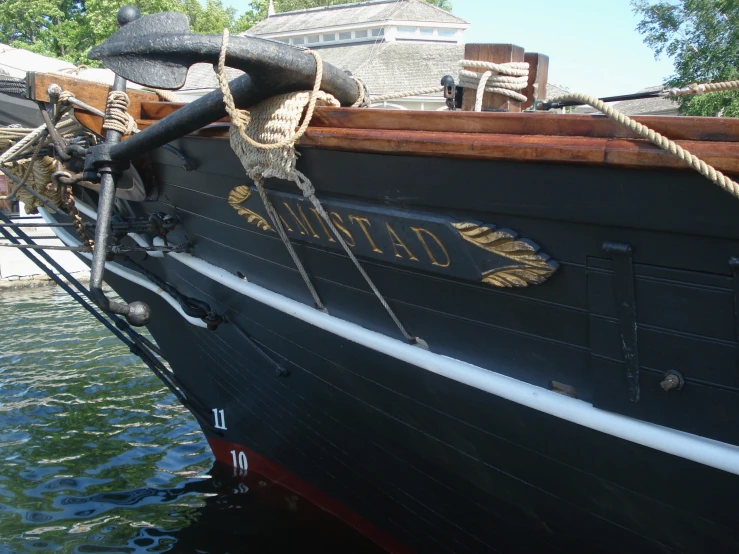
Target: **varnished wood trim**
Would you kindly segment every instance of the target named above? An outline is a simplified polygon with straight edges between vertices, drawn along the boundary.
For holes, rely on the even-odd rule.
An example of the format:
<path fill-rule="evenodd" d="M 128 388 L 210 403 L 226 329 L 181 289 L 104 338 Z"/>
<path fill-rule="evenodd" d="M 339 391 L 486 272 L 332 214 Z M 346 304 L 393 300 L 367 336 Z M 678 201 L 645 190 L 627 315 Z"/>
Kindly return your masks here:
<path fill-rule="evenodd" d="M 374 130 L 356 130 L 310 128 L 298 144 L 302 146 L 373 153 L 513 161 L 554 162 L 611 166 L 689 169 L 683 161 L 643 140 L 575 137 L 560 137 L 460 134 L 451 135 L 447 133 Z M 680 145 L 723 172 L 739 174 L 739 150 L 734 143 L 679 141 Z"/>
<path fill-rule="evenodd" d="M 49 102 L 48 87 L 52 84 L 57 84 L 65 91 L 72 91 L 76 98 L 104 112 L 110 87 L 104 84 L 75 77 L 69 75 L 45 73 L 36 73 L 30 72 L 28 76 L 30 98 L 38 101 Z M 127 93 L 131 102 L 128 111 L 136 119 L 141 117 L 141 104 L 156 99 L 157 94 L 131 89 Z"/>
<path fill-rule="evenodd" d="M 352 129 L 372 129 L 445 132 L 452 133 L 480 133 L 617 138 L 636 138 L 628 129 L 602 116 L 578 114 L 534 113 L 503 113 L 441 112 L 338 108 L 317 108 L 310 126 Z M 670 116 L 640 116 L 632 118 L 674 140 L 689 140 L 739 142 L 739 118 L 713 118 Z M 145 102 L 142 106 L 142 117 L 148 119 L 159 119 L 179 109 L 183 105 L 158 102 Z"/>
<path fill-rule="evenodd" d="M 677 158 L 641 139 L 530 135 L 526 136 L 502 134 L 454 133 L 310 127 L 299 143 L 299 146 L 382 154 L 398 154 L 452 158 L 604 165 L 615 167 L 643 167 L 691 170 Z M 739 148 L 734 142 L 677 141 L 680 145 L 723 172 L 739 175 Z M 216 123 L 200 130 L 193 135 L 205 138 L 227 138 L 230 126 L 226 123 Z M 77 117 L 81 124 L 100 134 L 101 119 L 90 114 L 78 112 Z M 138 125 L 141 130 L 157 122 L 153 120 L 139 120 Z"/>

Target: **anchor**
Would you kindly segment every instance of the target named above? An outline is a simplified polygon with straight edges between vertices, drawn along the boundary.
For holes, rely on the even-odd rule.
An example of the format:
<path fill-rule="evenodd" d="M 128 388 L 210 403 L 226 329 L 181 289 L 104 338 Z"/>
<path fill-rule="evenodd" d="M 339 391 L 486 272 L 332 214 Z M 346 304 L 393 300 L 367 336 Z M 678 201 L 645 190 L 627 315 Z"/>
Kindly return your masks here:
<path fill-rule="evenodd" d="M 121 28 L 104 43 L 92 49 L 89 58 L 100 60 L 117 74 L 111 91 L 125 91 L 127 79 L 153 88 L 176 89 L 184 85 L 189 67 L 197 62 L 217 63 L 222 43 L 221 35 L 202 35 L 190 33 L 188 16 L 176 12 L 154 14 L 143 17 L 135 6 L 123 6 L 116 17 Z M 123 315 L 131 325 L 144 326 L 151 318 L 151 309 L 143 302 L 122 303 L 109 300 L 101 289 L 118 177 L 132 159 L 214 122 L 226 115 L 221 92 L 216 90 L 183 107 L 157 123 L 121 142 L 121 132 L 106 130 L 105 142 L 90 148 L 85 159 L 84 179 L 95 180 L 100 176 L 100 190 L 98 224 L 96 228 L 90 287 L 93 299 L 103 311 Z M 230 39 L 225 65 L 247 72 L 229 84 L 237 107 L 247 107 L 273 96 L 312 88 L 316 73 L 315 60 L 303 51 L 281 43 L 252 37 L 236 36 Z M 361 91 L 357 82 L 338 68 L 324 63 L 322 89 L 335 97 L 344 105 L 352 105 L 360 97 Z"/>

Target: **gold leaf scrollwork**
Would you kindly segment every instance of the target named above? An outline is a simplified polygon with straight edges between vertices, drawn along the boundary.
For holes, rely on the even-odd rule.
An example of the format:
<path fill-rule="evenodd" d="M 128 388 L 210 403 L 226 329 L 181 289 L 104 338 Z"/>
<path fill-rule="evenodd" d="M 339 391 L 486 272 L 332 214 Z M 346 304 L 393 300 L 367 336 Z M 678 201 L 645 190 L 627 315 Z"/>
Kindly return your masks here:
<path fill-rule="evenodd" d="M 548 255 L 540 253 L 537 245 L 526 239 L 520 239 L 516 233 L 508 229 L 497 229 L 492 226 L 466 222 L 467 223 L 452 223 L 463 239 L 489 252 L 508 259 L 513 263 L 483 273 L 482 281 L 491 285 L 504 288 L 523 287 L 544 282 L 557 270 L 559 264 L 550 260 Z"/>
<path fill-rule="evenodd" d="M 230 193 L 228 197 L 228 203 L 236 210 L 238 214 L 246 219 L 248 223 L 256 225 L 260 229 L 267 231 L 272 231 L 271 225 L 260 215 L 248 209 L 247 209 L 240 205 L 245 202 L 250 198 L 252 191 L 246 186 L 241 185 L 234 188 Z"/>

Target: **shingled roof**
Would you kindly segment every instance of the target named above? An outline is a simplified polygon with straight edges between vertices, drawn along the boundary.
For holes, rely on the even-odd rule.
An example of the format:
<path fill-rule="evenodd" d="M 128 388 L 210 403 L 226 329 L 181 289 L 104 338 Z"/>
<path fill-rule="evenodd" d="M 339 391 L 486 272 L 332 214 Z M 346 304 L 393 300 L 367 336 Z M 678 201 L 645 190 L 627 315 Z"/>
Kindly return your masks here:
<path fill-rule="evenodd" d="M 611 106 L 625 115 L 631 116 L 646 115 L 679 115 L 679 106 L 676 100 L 666 97 L 655 97 L 632 100 L 626 100 L 612 103 Z M 577 108 L 576 113 L 601 113 L 590 107 L 582 106 Z M 654 86 L 637 91 L 640 92 L 652 92 L 664 90 L 665 86 Z"/>
<path fill-rule="evenodd" d="M 675 100 L 664 97 L 657 97 L 653 98 L 647 98 L 635 100 L 629 100 L 617 102 L 612 104 L 615 109 L 626 115 L 678 115 L 678 104 Z M 654 86 L 638 91 L 641 92 L 652 92 L 664 90 L 665 86 Z"/>
<path fill-rule="evenodd" d="M 244 33 L 257 36 L 270 35 L 322 28 L 388 21 L 416 21 L 459 24 L 467 24 L 466 21 L 446 11 L 420 0 L 377 0 L 365 2 L 323 7 L 275 14 L 260 22 Z"/>
<path fill-rule="evenodd" d="M 449 73 L 456 78 L 460 67 L 458 62 L 463 59 L 464 45 L 458 44 L 419 44 L 400 42 L 389 43 L 352 45 L 320 49 L 321 56 L 327 62 L 341 69 L 350 71 L 355 76 L 363 80 L 372 95 L 385 94 L 439 86 L 441 78 Z"/>
<path fill-rule="evenodd" d="M 367 44 L 321 48 L 320 53 L 323 60 L 341 69 L 350 71 L 356 76 L 364 81 L 372 95 L 383 94 L 440 86 L 441 77 L 449 73 L 456 78 L 460 68 L 458 63 L 463 57 L 465 45 L 455 44 L 421 44 L 392 42 L 393 43 Z M 190 68 L 185 85 L 182 90 L 216 88 L 218 84 L 211 64 L 196 64 Z M 227 67 L 229 80 L 236 78 L 241 72 Z"/>

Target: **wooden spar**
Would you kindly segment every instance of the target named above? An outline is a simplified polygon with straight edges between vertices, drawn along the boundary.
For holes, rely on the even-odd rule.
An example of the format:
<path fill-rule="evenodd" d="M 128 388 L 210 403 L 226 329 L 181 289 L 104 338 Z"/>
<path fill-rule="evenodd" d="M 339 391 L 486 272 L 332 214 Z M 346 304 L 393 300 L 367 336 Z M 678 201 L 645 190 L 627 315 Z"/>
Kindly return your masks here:
<path fill-rule="evenodd" d="M 27 78 L 31 100 L 49 102 L 48 88 L 52 84 L 57 84 L 65 91 L 72 91 L 77 99 L 104 112 L 106 107 L 108 93 L 111 86 L 102 83 L 80 79 L 69 75 L 29 72 Z M 138 120 L 141 116 L 141 103 L 158 100 L 158 96 L 152 92 L 130 89 L 127 91 L 130 101 L 128 110 L 132 117 Z"/>
<path fill-rule="evenodd" d="M 524 62 L 524 51 L 522 47 L 511 44 L 473 44 L 465 44 L 465 59 L 498 63 L 519 62 Z M 506 96 L 486 92 L 483 97 L 482 108 L 501 110 L 511 112 L 521 112 L 521 103 Z M 471 89 L 464 89 L 463 95 L 462 110 L 467 111 L 473 111 L 475 103 L 475 91 Z M 467 70 L 482 72 L 482 70 L 466 66 Z"/>

